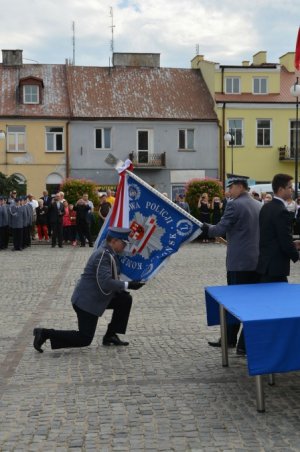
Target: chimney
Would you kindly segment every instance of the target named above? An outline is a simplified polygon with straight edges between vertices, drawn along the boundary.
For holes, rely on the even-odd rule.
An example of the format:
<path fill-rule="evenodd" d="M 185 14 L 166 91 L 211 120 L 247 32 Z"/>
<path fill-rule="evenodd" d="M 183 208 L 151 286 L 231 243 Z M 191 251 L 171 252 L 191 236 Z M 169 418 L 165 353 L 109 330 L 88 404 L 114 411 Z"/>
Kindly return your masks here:
<path fill-rule="evenodd" d="M 113 53 L 113 66 L 137 67 L 141 67 L 160 68 L 160 53 Z"/>
<path fill-rule="evenodd" d="M 2 64 L 6 66 L 21 66 L 23 63 L 22 58 L 22 54 L 23 50 L 2 50 Z"/>
<path fill-rule="evenodd" d="M 242 66 L 246 66 L 244 67 L 250 66 L 250 62 L 248 60 L 244 60 L 243 62 L 242 60 Z"/>
<path fill-rule="evenodd" d="M 260 51 L 253 55 L 253 65 L 256 66 L 262 65 L 266 63 L 267 63 L 267 52 L 265 51 Z"/>
<path fill-rule="evenodd" d="M 206 60 L 204 60 L 204 55 L 196 55 L 191 61 L 191 66 L 193 69 L 197 69 L 199 67 L 199 63 Z"/>

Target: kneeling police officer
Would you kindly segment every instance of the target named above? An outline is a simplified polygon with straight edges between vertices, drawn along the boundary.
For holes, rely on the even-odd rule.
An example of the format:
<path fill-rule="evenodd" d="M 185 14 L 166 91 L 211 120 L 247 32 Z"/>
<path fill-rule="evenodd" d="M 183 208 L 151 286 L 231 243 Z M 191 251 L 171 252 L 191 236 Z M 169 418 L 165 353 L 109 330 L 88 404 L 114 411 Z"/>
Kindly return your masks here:
<path fill-rule="evenodd" d="M 94 338 L 98 320 L 106 309 L 113 309 L 111 321 L 103 338 L 103 345 L 127 346 L 129 343 L 121 340 L 116 333 L 125 334 L 132 304 L 132 298 L 127 289 L 138 290 L 145 284 L 138 281 L 120 281 L 119 276 L 120 268 L 118 254 L 122 253 L 128 242 L 128 236 L 131 230 L 126 228 L 109 227 L 105 242 L 90 257 L 72 295 L 71 301 L 78 318 L 78 330 L 61 330 L 38 328 L 33 329 L 34 340 L 33 345 L 35 349 L 41 353 L 43 352 L 42 346 L 49 338 L 52 349 L 68 348 L 89 346 Z"/>

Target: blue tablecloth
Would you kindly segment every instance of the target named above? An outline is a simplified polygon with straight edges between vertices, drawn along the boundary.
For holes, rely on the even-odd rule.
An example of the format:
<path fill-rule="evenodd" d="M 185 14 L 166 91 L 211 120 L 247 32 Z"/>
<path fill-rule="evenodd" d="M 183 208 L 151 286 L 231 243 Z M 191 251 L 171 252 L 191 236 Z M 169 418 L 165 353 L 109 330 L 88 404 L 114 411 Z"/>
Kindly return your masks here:
<path fill-rule="evenodd" d="M 243 323 L 247 353 L 249 375 L 255 375 L 280 372 L 286 372 L 300 369 L 300 284 L 276 283 L 269 284 L 258 284 L 208 287 L 205 290 L 208 325 L 220 325 L 219 312 L 219 305 L 223 305 L 226 310 Z M 234 321 L 232 317 L 230 321 Z"/>

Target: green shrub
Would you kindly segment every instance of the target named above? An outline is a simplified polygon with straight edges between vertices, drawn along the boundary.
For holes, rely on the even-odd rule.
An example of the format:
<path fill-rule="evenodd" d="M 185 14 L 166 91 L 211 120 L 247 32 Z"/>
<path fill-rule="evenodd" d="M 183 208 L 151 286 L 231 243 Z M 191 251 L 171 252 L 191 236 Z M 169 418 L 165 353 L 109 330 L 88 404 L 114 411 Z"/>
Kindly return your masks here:
<path fill-rule="evenodd" d="M 199 213 L 198 204 L 199 198 L 203 193 L 207 193 L 209 198 L 210 204 L 215 196 L 219 196 L 222 200 L 224 193 L 221 182 L 216 179 L 204 178 L 206 179 L 193 179 L 187 182 L 186 187 L 186 200 L 190 206 L 191 214 L 195 217 L 199 219 Z"/>
<path fill-rule="evenodd" d="M 66 200 L 70 203 L 75 204 L 81 198 L 84 193 L 88 194 L 89 198 L 93 203 L 96 210 L 99 205 L 99 199 L 98 195 L 97 186 L 95 182 L 89 180 L 83 179 L 76 179 L 68 178 L 63 181 L 61 185 L 60 190 L 64 192 Z"/>

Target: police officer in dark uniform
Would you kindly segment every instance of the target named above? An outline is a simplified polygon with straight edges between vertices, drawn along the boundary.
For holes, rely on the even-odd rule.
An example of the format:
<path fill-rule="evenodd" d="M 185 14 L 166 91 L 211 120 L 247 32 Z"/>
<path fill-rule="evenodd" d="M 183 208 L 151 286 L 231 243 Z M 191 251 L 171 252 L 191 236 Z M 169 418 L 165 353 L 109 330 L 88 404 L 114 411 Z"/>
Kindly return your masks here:
<path fill-rule="evenodd" d="M 34 338 L 33 347 L 42 354 L 42 346 L 46 340 L 50 340 L 51 348 L 54 349 L 89 346 L 94 338 L 98 320 L 107 308 L 113 310 L 111 321 L 103 338 L 103 345 L 127 346 L 129 343 L 121 340 L 117 334 L 125 334 L 132 304 L 132 298 L 127 289 L 137 290 L 145 284 L 138 281 L 127 282 L 119 280 L 119 265 L 118 254 L 122 253 L 128 241 L 128 236 L 131 230 L 127 228 L 110 227 L 105 242 L 90 256 L 83 273 L 74 290 L 71 301 L 78 318 L 78 330 L 68 331 L 40 328 L 35 328 L 33 332 Z"/>
<path fill-rule="evenodd" d="M 9 240 L 9 235 L 8 216 L 8 207 L 6 203 L 6 199 L 4 196 L 0 196 L 0 250 L 3 249 L 7 249 Z"/>
<path fill-rule="evenodd" d="M 9 223 L 12 230 L 13 246 L 13 251 L 21 251 L 23 248 L 23 230 L 24 222 L 23 209 L 20 203 L 22 199 L 18 198 L 15 198 L 15 202 L 10 204 L 9 209 Z"/>

